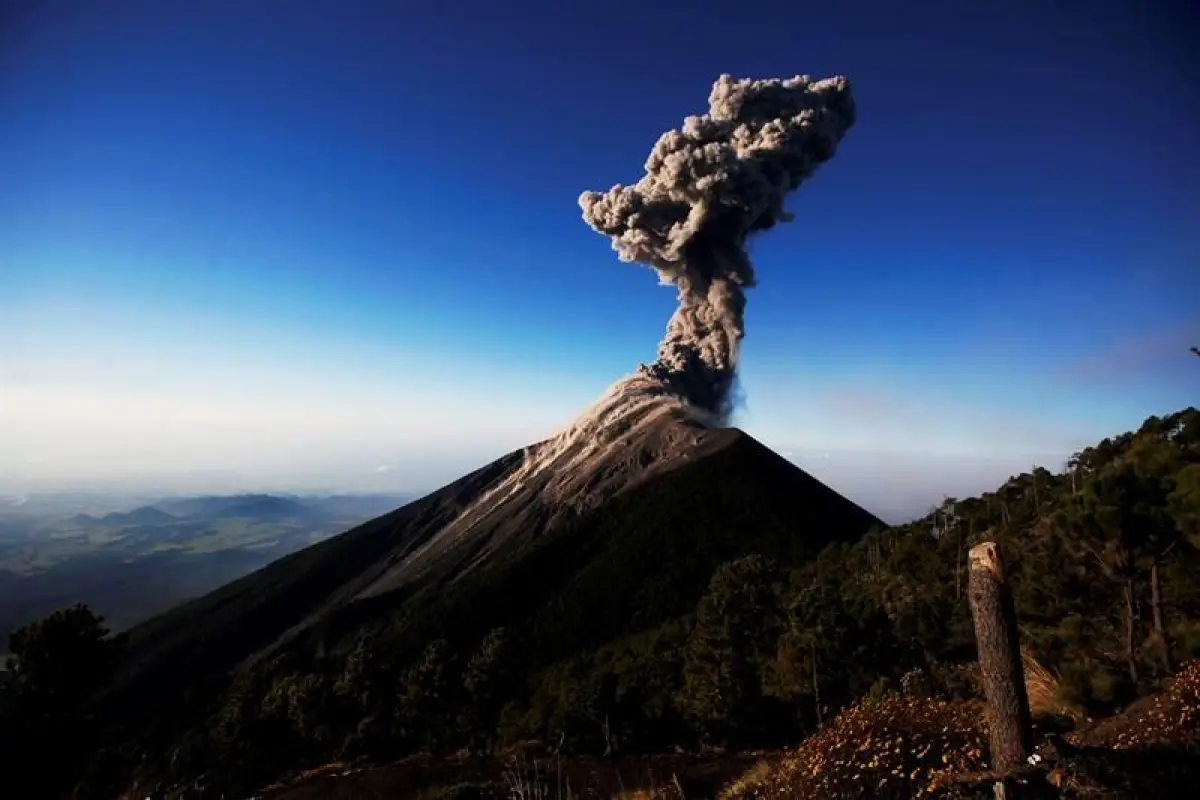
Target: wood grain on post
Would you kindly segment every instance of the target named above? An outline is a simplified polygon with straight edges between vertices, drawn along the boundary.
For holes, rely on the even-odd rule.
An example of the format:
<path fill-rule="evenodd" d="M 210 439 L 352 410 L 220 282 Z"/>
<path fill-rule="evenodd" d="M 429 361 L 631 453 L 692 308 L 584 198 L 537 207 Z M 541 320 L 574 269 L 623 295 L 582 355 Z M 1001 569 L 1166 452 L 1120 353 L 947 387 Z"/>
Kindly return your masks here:
<path fill-rule="evenodd" d="M 1016 614 L 999 547 L 995 542 L 985 542 L 970 548 L 968 591 L 985 694 L 989 709 L 989 738 L 993 770 L 1007 772 L 1024 766 L 1033 748 L 1029 706 L 1021 658 Z"/>

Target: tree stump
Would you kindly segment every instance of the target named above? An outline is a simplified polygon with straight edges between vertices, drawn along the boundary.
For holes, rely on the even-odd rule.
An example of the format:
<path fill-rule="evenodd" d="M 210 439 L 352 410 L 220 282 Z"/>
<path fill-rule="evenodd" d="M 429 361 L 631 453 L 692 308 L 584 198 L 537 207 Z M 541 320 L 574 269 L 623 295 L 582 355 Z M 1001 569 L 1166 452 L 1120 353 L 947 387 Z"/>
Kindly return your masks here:
<path fill-rule="evenodd" d="M 1029 705 L 1021 658 L 1016 615 L 1010 589 L 1006 580 L 1003 560 L 997 543 L 985 542 L 970 549 L 968 591 L 986 700 L 989 708 L 989 738 L 992 766 L 997 772 L 1009 772 L 1025 766 L 1032 751 L 1032 736 Z"/>

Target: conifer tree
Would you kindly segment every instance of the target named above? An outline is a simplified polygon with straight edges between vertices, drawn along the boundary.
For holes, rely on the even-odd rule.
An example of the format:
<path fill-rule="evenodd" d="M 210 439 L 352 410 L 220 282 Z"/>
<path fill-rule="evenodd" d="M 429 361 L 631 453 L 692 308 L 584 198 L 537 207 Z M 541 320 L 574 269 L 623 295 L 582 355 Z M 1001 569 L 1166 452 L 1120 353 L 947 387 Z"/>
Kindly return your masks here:
<path fill-rule="evenodd" d="M 745 740 L 753 736 L 755 714 L 762 696 L 761 668 L 773 643 L 778 614 L 776 589 L 777 569 L 773 563 L 758 555 L 749 555 L 723 565 L 716 570 L 705 594 L 698 605 L 695 625 L 686 648 L 684 667 L 685 683 L 683 705 L 684 714 L 706 741 L 725 744 Z"/>
<path fill-rule="evenodd" d="M 463 677 L 463 711 L 460 717 L 462 728 L 469 738 L 471 749 L 478 751 L 487 751 L 493 743 L 494 733 L 502 707 L 512 688 L 511 641 L 507 628 L 499 627 L 489 632 L 465 666 Z"/>

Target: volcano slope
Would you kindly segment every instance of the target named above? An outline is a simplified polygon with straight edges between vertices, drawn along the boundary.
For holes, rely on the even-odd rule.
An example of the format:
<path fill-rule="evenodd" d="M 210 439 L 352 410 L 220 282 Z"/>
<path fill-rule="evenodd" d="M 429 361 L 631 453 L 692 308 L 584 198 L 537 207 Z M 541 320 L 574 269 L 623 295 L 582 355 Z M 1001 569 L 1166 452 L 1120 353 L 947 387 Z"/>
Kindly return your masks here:
<path fill-rule="evenodd" d="M 496 626 L 506 626 L 523 641 L 523 670 L 533 670 L 690 613 L 718 565 L 752 551 L 796 564 L 832 541 L 856 539 L 881 522 L 738 429 L 706 427 L 679 413 L 653 409 L 617 425 L 606 419 L 603 438 L 588 430 L 516 451 L 403 508 L 296 553 L 129 631 L 126 662 L 108 704 L 110 712 L 158 746 L 176 740 L 211 710 L 211 691 L 219 691 L 231 673 L 269 670 L 282 659 L 334 659 L 364 635 L 386 638 L 391 659 L 411 664 L 435 638 L 469 649 Z"/>

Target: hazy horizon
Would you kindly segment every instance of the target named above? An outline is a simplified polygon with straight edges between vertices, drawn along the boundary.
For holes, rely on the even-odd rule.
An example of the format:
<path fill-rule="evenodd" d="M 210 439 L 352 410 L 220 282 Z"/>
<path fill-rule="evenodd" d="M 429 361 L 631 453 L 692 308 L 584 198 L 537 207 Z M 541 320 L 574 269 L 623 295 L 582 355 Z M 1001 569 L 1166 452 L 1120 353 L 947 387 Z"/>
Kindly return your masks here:
<path fill-rule="evenodd" d="M 1087 13 L 1030 2 L 925 7 L 866 0 L 822 9 L 820 24 L 792 2 L 703 7 L 676 1 L 596 7 L 535 3 L 418 8 L 290 2 L 170 4 L 134 0 L 116 5 L 30 3 L 6 16 L 0 90 L 0 214 L 0 495 L 90 487 L 139 491 L 429 491 L 505 453 L 552 435 L 654 352 L 676 300 L 645 268 L 622 263 L 579 216 L 578 193 L 635 180 L 656 136 L 703 109 L 718 76 L 847 75 L 860 115 L 838 151 L 788 203 L 796 219 L 750 242 L 760 284 L 749 292 L 739 383 L 746 399 L 732 422 L 888 522 L 915 516 L 946 495 L 976 495 L 1037 464 L 1057 472 L 1072 451 L 1196 402 L 1200 372 L 1187 347 L 1200 344 L 1200 153 L 1200 62 L 1190 56 L 1184 4 L 1089 3 Z M 689 36 L 662 36 L 686 17 Z"/>
<path fill-rule="evenodd" d="M 776 448 L 782 456 L 890 524 L 899 524 L 921 516 L 946 496 L 963 498 L 996 488 L 1011 476 L 1039 466 L 1058 472 L 1062 465 L 1050 458 L 1020 465 L 1015 458 L 978 459 L 967 456 L 926 456 L 924 474 L 914 475 L 905 470 L 912 454 L 904 452 L 807 451 Z M 19 491 L 0 486 L 0 501 L 15 503 L 24 497 L 79 494 L 127 501 L 119 505 L 131 507 L 169 495 L 216 495 L 254 493 L 309 495 L 332 494 L 394 494 L 416 499 L 485 464 L 468 462 L 464 456 L 461 464 L 450 463 L 422 478 L 408 477 L 395 465 L 381 464 L 360 480 L 283 479 L 266 476 L 255 478 L 232 470 L 192 471 L 154 476 L 132 476 L 121 479 L 96 478 L 71 482 L 30 483 Z"/>

